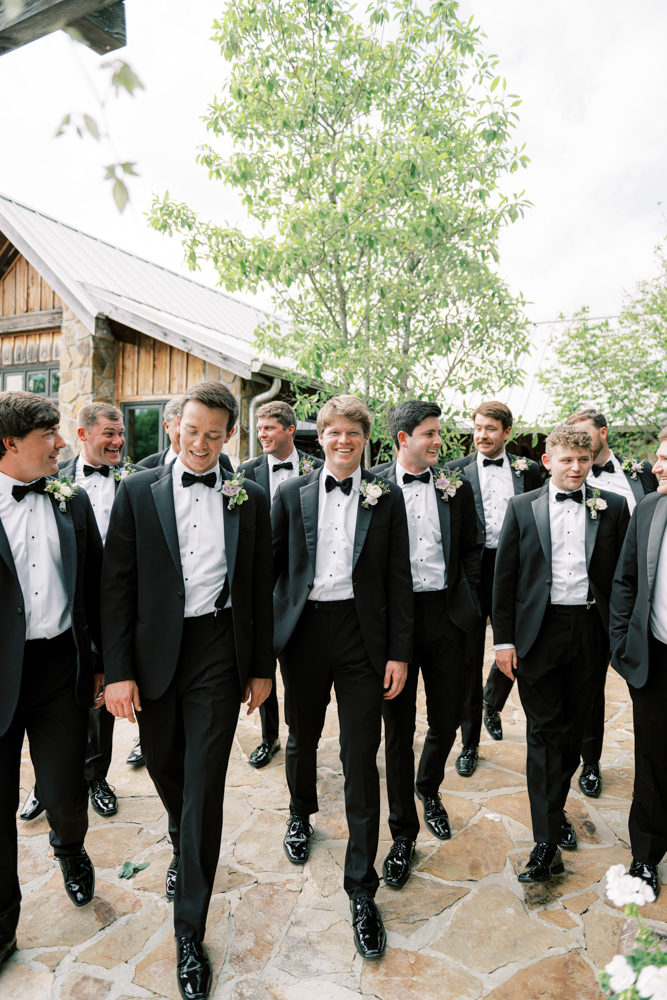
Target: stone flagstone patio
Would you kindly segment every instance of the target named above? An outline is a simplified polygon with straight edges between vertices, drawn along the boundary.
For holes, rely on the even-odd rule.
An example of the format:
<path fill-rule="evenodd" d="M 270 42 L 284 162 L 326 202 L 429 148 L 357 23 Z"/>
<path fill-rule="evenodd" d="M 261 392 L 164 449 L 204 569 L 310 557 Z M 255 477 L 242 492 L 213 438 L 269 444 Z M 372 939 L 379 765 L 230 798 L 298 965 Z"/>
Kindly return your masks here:
<path fill-rule="evenodd" d="M 264 771 L 254 772 L 245 761 L 259 741 L 258 718 L 241 717 L 229 769 L 222 850 L 208 922 L 207 943 L 214 967 L 216 1000 L 353 1000 L 359 996 L 384 1000 L 532 1000 L 592 1000 L 602 996 L 595 974 L 616 952 L 624 914 L 604 902 L 604 874 L 611 863 L 629 863 L 627 824 L 633 777 L 632 711 L 626 684 L 612 671 L 608 679 L 602 797 L 592 801 L 572 791 L 568 811 L 578 833 L 579 851 L 565 853 L 566 873 L 545 886 L 519 887 L 515 874 L 532 847 L 525 777 L 525 724 L 516 689 L 503 714 L 505 741 L 493 744 L 484 733 L 478 769 L 471 779 L 461 779 L 453 768 L 458 746 L 452 751 L 442 791 L 455 835 L 445 845 L 426 835 L 420 836 L 414 874 L 400 893 L 382 887 L 377 896 L 388 931 L 388 949 L 382 961 L 363 961 L 355 952 L 342 876 L 346 834 L 335 705 L 330 707 L 319 753 L 320 805 L 311 859 L 302 871 L 290 865 L 281 849 L 289 801 L 281 752 Z M 126 722 L 117 725 L 111 780 L 121 801 L 118 814 L 105 822 L 93 812 L 86 846 L 97 868 L 97 895 L 90 905 L 77 911 L 66 897 L 57 865 L 49 855 L 46 819 L 19 824 L 19 867 L 24 899 L 18 935 L 19 950 L 0 972 L 1 1000 L 115 1000 L 157 996 L 177 1000 L 171 906 L 162 892 L 170 852 L 165 814 L 146 769 L 133 770 L 124 763 L 137 730 Z M 643 913 L 658 928 L 667 932 L 667 891 Z M 383 815 L 378 870 L 390 843 L 382 751 L 379 760 L 383 789 Z M 150 862 L 131 882 L 117 878 L 125 860 Z M 22 797 L 33 784 L 33 773 L 26 747 L 21 775 Z M 417 751 L 426 730 L 424 695 L 420 692 Z"/>

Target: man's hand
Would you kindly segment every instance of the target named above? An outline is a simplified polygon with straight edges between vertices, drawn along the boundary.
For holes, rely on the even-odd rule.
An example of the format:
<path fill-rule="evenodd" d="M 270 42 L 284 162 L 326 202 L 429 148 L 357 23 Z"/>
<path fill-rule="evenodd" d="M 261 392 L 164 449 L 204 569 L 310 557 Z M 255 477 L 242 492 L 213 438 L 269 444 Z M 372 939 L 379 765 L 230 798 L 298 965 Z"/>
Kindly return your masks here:
<path fill-rule="evenodd" d="M 272 679 L 262 678 L 249 678 L 246 688 L 242 703 L 249 702 L 247 712 L 248 715 L 265 702 L 272 690 L 273 684 Z"/>
<path fill-rule="evenodd" d="M 407 678 L 407 662 L 388 660 L 386 666 L 383 684 L 384 690 L 384 699 L 389 700 L 393 699 L 400 693 L 404 686 Z"/>
<path fill-rule="evenodd" d="M 93 689 L 94 699 L 93 708 L 98 709 L 102 707 L 105 703 L 104 684 L 104 673 L 95 673 L 93 676 Z"/>
<path fill-rule="evenodd" d="M 517 661 L 516 648 L 507 648 L 502 650 L 497 650 L 495 653 L 496 662 L 499 668 L 510 680 L 514 680 L 516 675 Z"/>
<path fill-rule="evenodd" d="M 131 723 L 136 723 L 135 712 L 142 711 L 141 707 L 138 688 L 135 681 L 121 681 L 106 685 L 104 695 L 108 711 L 117 718 L 127 718 Z"/>

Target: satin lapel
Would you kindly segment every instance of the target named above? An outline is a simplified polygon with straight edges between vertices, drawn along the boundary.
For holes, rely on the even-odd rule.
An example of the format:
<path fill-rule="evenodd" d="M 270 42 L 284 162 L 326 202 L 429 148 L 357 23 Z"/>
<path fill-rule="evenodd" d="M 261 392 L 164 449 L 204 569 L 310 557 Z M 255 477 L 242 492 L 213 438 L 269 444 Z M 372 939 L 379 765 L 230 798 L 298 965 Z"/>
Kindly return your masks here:
<path fill-rule="evenodd" d="M 255 471 L 255 480 L 264 490 L 268 499 L 270 500 L 270 473 L 268 460 L 263 461 L 265 462 L 257 464 Z"/>
<path fill-rule="evenodd" d="M 594 549 L 599 525 L 600 517 L 605 515 L 599 513 L 597 518 L 593 519 L 591 516 L 590 510 L 586 507 L 585 516 L 586 520 L 585 529 L 585 546 L 586 566 L 588 571 Z M 592 489 L 588 487 L 585 492 L 585 500 L 592 498 L 593 494 Z"/>
<path fill-rule="evenodd" d="M 4 560 L 18 582 L 18 578 L 13 557 L 7 536 L 1 520 L 0 521 L 0 557 Z"/>
<path fill-rule="evenodd" d="M 657 566 L 667 521 L 667 503 L 666 499 L 661 499 L 655 506 L 650 526 L 647 553 L 647 571 L 649 594 L 652 594 Z"/>
<path fill-rule="evenodd" d="M 50 493 L 49 495 L 53 508 L 60 542 L 61 554 L 65 584 L 69 600 L 73 602 L 76 586 L 77 564 L 76 539 L 70 507 L 68 503 L 64 512 L 59 509 L 58 503 Z"/>
<path fill-rule="evenodd" d="M 543 551 L 550 571 L 552 563 L 551 554 L 551 541 L 549 511 L 549 494 L 548 483 L 542 489 L 538 497 L 531 502 L 531 506 L 536 524 Z"/>
<path fill-rule="evenodd" d="M 229 511 L 227 498 L 220 494 L 223 505 L 224 522 L 225 555 L 227 566 L 227 576 L 231 588 L 237 555 L 240 525 L 240 519 L 242 512 L 242 507 L 234 507 Z M 222 480 L 229 480 L 234 477 L 226 470 L 221 468 Z"/>
<path fill-rule="evenodd" d="M 437 498 L 437 505 L 442 539 L 443 551 L 446 570 L 450 563 L 451 541 L 451 528 L 450 505 L 452 498 L 445 502 L 442 498 L 443 495 L 433 487 Z M 433 467 L 433 472 L 436 479 L 440 471 L 437 467 Z"/>
<path fill-rule="evenodd" d="M 363 507 L 359 498 L 357 513 L 353 551 L 353 559 L 352 568 L 354 572 L 359 557 L 362 551 L 370 525 L 374 506 Z M 376 478 L 369 472 L 362 470 L 362 481 L 371 482 Z"/>
<path fill-rule="evenodd" d="M 634 480 L 629 474 L 624 472 L 623 475 L 625 475 L 632 490 L 636 502 L 638 502 L 644 497 L 644 491 L 642 483 L 638 475 Z"/>
<path fill-rule="evenodd" d="M 310 480 L 299 492 L 306 544 L 314 573 L 316 566 L 319 500 L 320 478 L 322 468 L 312 471 L 306 478 Z"/>
<path fill-rule="evenodd" d="M 58 475 L 60 476 L 64 475 L 74 477 L 76 472 L 76 464 L 78 456 L 75 456 L 74 458 L 67 461 L 61 468 L 59 467 Z"/>
<path fill-rule="evenodd" d="M 476 458 L 470 463 L 464 467 L 463 472 L 470 482 L 473 490 L 476 510 L 479 519 L 482 525 L 485 525 L 484 508 L 479 477 L 479 472 Z"/>
<path fill-rule="evenodd" d="M 172 464 L 160 466 L 156 471 L 156 481 L 150 487 L 160 523 L 172 558 L 180 576 L 182 572 L 178 534 L 173 495 Z"/>
<path fill-rule="evenodd" d="M 394 462 L 390 468 L 384 473 L 381 476 L 385 481 L 390 482 L 397 483 L 396 472 L 396 463 Z"/>

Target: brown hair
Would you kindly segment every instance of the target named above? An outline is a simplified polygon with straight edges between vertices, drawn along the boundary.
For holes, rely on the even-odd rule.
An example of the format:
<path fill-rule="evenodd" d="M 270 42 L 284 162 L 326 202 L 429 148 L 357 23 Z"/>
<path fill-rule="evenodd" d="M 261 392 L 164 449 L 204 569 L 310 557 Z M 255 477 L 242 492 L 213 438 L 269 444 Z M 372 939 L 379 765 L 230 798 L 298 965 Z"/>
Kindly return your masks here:
<path fill-rule="evenodd" d="M 238 401 L 232 392 L 222 383 L 211 381 L 205 381 L 191 386 L 181 397 L 180 406 L 180 413 L 182 414 L 188 401 L 196 401 L 211 409 L 227 409 L 229 416 L 227 426 L 228 433 L 237 421 L 239 410 Z"/>
<path fill-rule="evenodd" d="M 592 454 L 592 440 L 590 435 L 587 431 L 575 429 L 572 425 L 559 425 L 553 429 L 547 438 L 545 444 L 546 454 L 551 455 L 553 448 L 561 446 L 590 451 Z"/>
<path fill-rule="evenodd" d="M 121 411 L 111 404 L 104 402 L 91 402 L 83 405 L 77 415 L 77 427 L 83 428 L 88 432 L 99 420 L 122 421 L 123 417 Z"/>
<path fill-rule="evenodd" d="M 597 430 L 607 427 L 606 417 L 599 411 L 594 408 L 584 408 L 567 418 L 565 425 L 569 426 L 588 421 L 592 422 L 594 426 Z"/>
<path fill-rule="evenodd" d="M 478 414 L 501 422 L 503 430 L 513 427 L 513 416 L 508 406 L 500 401 L 492 400 L 480 404 L 472 413 L 473 422 Z"/>
<path fill-rule="evenodd" d="M 35 429 L 49 429 L 57 427 L 60 422 L 60 413 L 56 403 L 33 393 L 25 391 L 8 391 L 0 393 L 0 459 L 6 454 L 7 450 L 4 445 L 4 439 L 12 437 L 22 439 Z"/>
<path fill-rule="evenodd" d="M 359 397 L 352 395 L 341 395 L 328 400 L 319 411 L 317 417 L 317 431 L 320 436 L 335 417 L 342 416 L 362 426 L 364 437 L 368 437 L 372 423 L 372 418 L 367 406 Z"/>
<path fill-rule="evenodd" d="M 660 442 L 666 439 L 667 437 L 667 426 L 665 426 L 659 431 L 658 435 L 658 439 Z"/>
<path fill-rule="evenodd" d="M 297 421 L 297 416 L 294 410 L 287 402 L 281 401 L 269 401 L 259 407 L 256 413 L 257 419 L 261 418 L 274 419 L 279 421 L 284 430 L 293 425 L 296 429 Z"/>
<path fill-rule="evenodd" d="M 180 415 L 181 409 L 181 396 L 175 396 L 168 401 L 165 405 L 163 413 L 163 421 L 169 424 L 176 416 Z"/>

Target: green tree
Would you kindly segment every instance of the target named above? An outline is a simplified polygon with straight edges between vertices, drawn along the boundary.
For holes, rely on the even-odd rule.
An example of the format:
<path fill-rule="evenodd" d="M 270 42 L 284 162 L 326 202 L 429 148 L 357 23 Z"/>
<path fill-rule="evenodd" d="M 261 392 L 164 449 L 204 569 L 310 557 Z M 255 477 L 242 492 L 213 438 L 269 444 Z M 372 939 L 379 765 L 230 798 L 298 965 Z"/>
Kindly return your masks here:
<path fill-rule="evenodd" d="M 468 393 L 511 385 L 521 378 L 517 360 L 527 346 L 521 298 L 513 297 L 497 273 L 499 233 L 524 212 L 523 195 L 504 192 L 503 181 L 528 161 L 522 150 L 509 146 L 519 102 L 496 73 L 496 62 L 482 53 L 480 28 L 458 20 L 456 0 L 439 0 L 424 11 L 415 0 L 375 0 L 363 18 L 344 0 L 232 0 L 215 26 L 215 38 L 231 68 L 224 92 L 210 107 L 205 121 L 212 135 L 224 138 L 233 151 L 227 156 L 208 145 L 197 156 L 212 177 L 241 193 L 254 232 L 201 220 L 187 205 L 155 198 L 149 221 L 158 231 L 181 234 L 190 266 L 211 260 L 228 291 L 270 290 L 283 321 L 257 330 L 258 345 L 324 385 L 324 393 L 344 389 L 358 392 L 370 402 L 391 404 L 409 396 L 439 399 L 454 416 Z"/>

